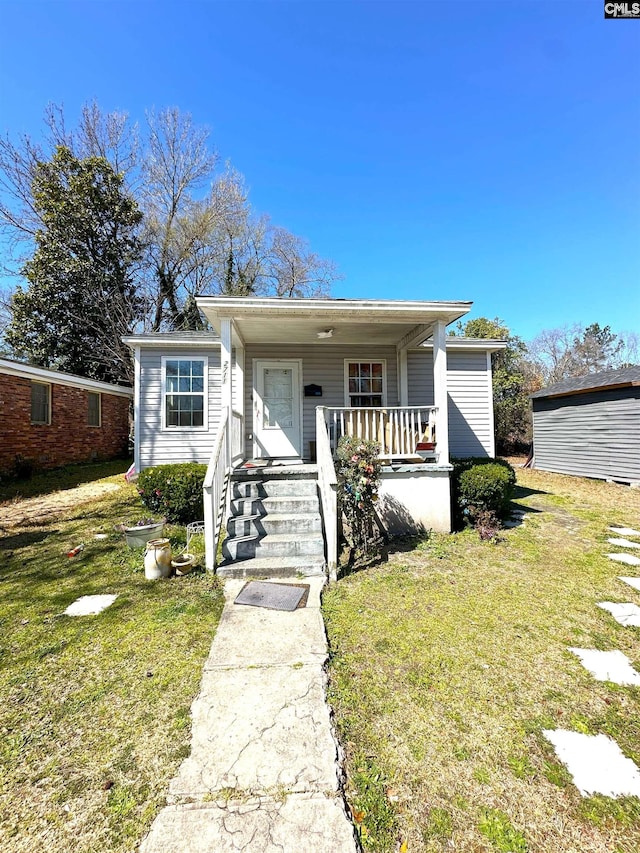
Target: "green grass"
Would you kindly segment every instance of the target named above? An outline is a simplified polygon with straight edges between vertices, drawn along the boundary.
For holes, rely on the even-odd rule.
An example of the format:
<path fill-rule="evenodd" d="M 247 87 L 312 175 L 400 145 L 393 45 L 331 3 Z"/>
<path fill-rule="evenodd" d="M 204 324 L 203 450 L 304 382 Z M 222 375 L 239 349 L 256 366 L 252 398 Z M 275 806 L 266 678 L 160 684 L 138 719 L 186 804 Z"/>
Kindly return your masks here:
<path fill-rule="evenodd" d="M 135 489 L 122 481 L 127 462 L 120 462 L 109 480 L 119 488 L 41 521 L 4 530 L 0 564 L 0 849 L 15 851 L 133 851 L 164 801 L 170 778 L 189 751 L 191 702 L 197 692 L 204 662 L 224 603 L 218 579 L 201 572 L 164 581 L 145 581 L 142 549 L 128 549 L 121 534 L 114 533 L 113 525 L 140 510 Z M 70 618 L 61 614 L 80 595 L 116 593 L 116 602 L 100 615 Z M 184 528 L 168 527 L 175 551 L 181 550 L 185 540 Z M 93 468 L 88 472 L 73 471 L 73 479 L 79 484 L 105 469 Z M 86 547 L 80 559 L 70 560 L 65 552 L 82 541 Z M 45 494 L 46 485 L 34 478 L 31 494 Z M 46 475 L 50 490 L 59 487 L 52 475 Z M 107 539 L 95 540 L 95 533 L 108 533 Z"/>
<path fill-rule="evenodd" d="M 582 798 L 542 732 L 546 728 L 567 728 L 592 734 L 602 732 L 616 740 L 625 754 L 640 765 L 640 690 L 595 681 L 566 647 L 620 649 L 633 661 L 640 662 L 640 630 L 621 627 L 595 604 L 600 600 L 640 602 L 640 595 L 616 580 L 622 568 L 605 557 L 609 524 L 638 526 L 640 493 L 621 486 L 531 471 L 518 471 L 517 504 L 530 510 L 524 525 L 504 534 L 498 543 L 482 542 L 473 531 L 423 539 L 411 550 L 392 552 L 387 563 L 346 576 L 325 593 L 323 605 L 331 648 L 330 697 L 347 760 L 347 796 L 367 831 L 360 833 L 365 851 L 392 853 L 405 841 L 409 851 L 512 851 L 516 853 L 631 853 L 640 849 L 640 802 L 636 799 Z"/>

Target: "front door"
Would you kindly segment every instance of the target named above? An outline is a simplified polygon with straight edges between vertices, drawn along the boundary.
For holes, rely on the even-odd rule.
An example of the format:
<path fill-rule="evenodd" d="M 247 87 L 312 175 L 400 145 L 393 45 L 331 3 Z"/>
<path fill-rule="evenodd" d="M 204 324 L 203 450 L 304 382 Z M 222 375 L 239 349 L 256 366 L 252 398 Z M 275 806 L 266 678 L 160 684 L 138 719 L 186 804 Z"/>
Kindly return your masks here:
<path fill-rule="evenodd" d="M 255 362 L 253 395 L 254 433 L 254 454 L 256 458 L 301 457 L 301 416 L 300 365 L 299 361 L 267 361 L 260 360 Z"/>

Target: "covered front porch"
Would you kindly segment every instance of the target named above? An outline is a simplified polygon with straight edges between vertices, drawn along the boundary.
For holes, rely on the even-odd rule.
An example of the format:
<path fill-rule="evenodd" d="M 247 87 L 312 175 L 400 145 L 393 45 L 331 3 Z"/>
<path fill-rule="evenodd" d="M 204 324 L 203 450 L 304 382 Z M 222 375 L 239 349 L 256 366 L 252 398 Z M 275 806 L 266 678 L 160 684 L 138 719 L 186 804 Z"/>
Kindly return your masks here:
<path fill-rule="evenodd" d="M 349 435 L 378 442 L 385 463 L 380 508 L 391 531 L 397 532 L 410 523 L 419 528 L 450 529 L 446 326 L 469 311 L 470 302 L 389 302 L 354 300 L 202 297 L 197 302 L 221 338 L 221 412 L 220 423 L 205 482 L 208 566 L 213 569 L 219 530 L 225 521 L 227 485 L 230 473 L 248 460 L 316 464 L 328 569 L 334 571 L 337 557 L 336 481 L 334 456 L 340 436 Z M 423 360 L 428 373 L 420 387 L 431 389 L 430 399 L 412 400 L 410 390 L 409 352 L 418 350 L 428 340 L 431 356 Z"/>

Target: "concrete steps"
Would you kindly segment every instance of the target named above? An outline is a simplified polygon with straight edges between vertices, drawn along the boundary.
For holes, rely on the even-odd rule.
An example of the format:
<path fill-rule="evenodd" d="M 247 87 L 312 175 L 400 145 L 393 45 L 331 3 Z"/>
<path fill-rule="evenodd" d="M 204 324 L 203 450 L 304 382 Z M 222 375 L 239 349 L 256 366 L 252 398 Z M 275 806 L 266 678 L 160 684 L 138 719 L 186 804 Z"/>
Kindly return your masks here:
<path fill-rule="evenodd" d="M 224 560 L 218 568 L 218 573 L 225 577 L 287 577 L 323 575 L 325 571 L 324 541 L 317 488 L 317 474 L 315 466 L 280 467 L 241 469 L 233 473 L 231 482 L 230 517 L 226 523 L 227 536 L 222 549 Z"/>

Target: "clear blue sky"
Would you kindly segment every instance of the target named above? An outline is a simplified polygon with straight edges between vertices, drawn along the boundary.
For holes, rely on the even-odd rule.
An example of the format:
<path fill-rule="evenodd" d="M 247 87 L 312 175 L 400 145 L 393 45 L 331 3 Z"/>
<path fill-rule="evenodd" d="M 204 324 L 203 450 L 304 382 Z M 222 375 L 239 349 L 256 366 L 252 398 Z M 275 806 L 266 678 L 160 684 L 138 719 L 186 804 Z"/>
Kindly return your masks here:
<path fill-rule="evenodd" d="M 0 130 L 39 136 L 47 102 L 63 103 L 71 124 L 85 101 L 95 98 L 104 110 L 119 109 L 142 121 L 145 108 L 177 105 L 211 128 L 216 149 L 246 176 L 254 207 L 309 241 L 317 252 L 335 260 L 346 278 L 334 287 L 334 296 L 474 300 L 473 316 L 500 316 L 526 340 L 542 329 L 575 322 L 609 324 L 617 331 L 640 329 L 640 20 L 604 20 L 601 0 L 493 0 L 405 2 L 193 2 L 92 0 L 0 0 Z"/>

